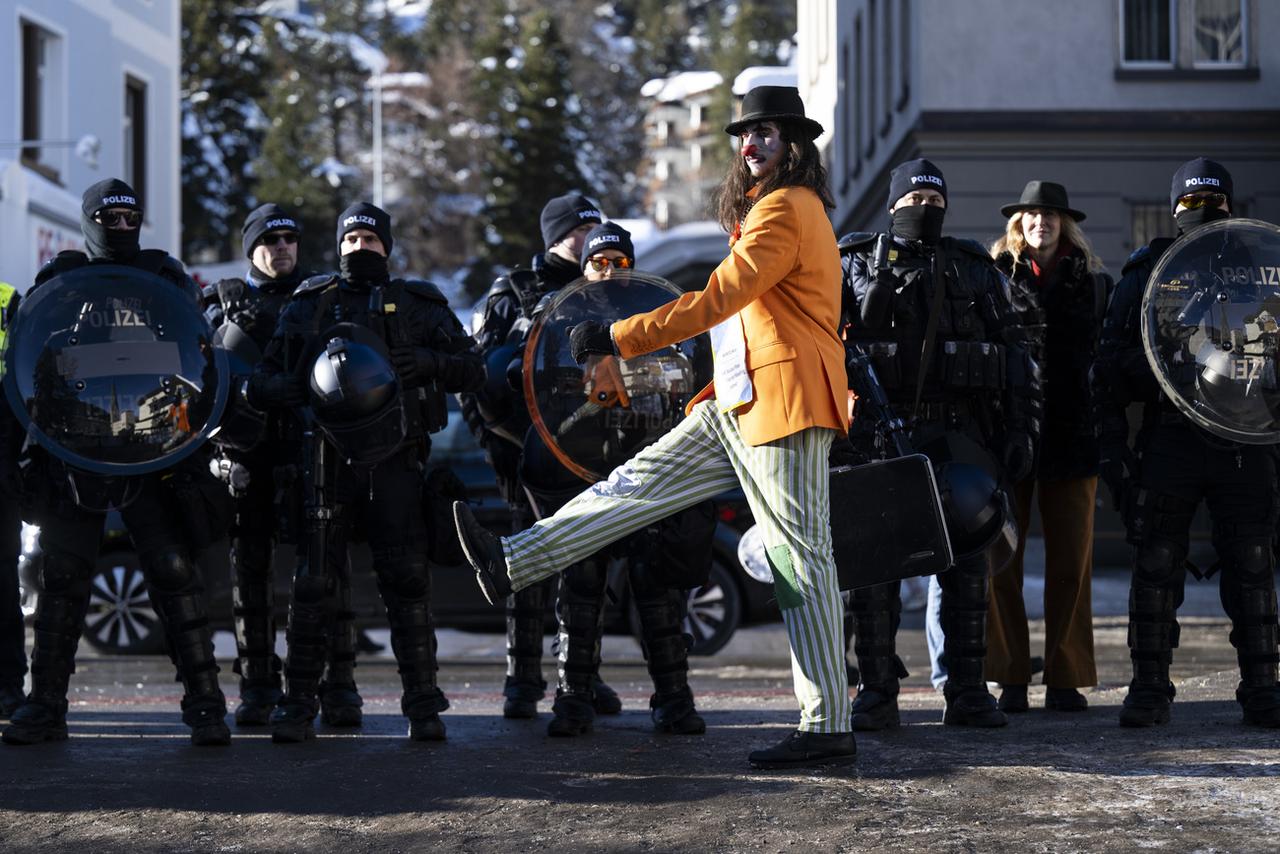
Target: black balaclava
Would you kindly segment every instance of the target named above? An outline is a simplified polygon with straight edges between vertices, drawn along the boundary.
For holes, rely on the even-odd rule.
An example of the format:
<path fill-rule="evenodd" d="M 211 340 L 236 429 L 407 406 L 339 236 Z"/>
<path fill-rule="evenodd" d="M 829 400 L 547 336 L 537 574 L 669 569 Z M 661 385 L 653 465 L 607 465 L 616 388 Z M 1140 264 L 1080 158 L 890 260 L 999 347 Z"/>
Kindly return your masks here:
<path fill-rule="evenodd" d="M 392 249 L 391 218 L 387 212 L 376 206 L 366 202 L 359 202 L 350 206 L 339 215 L 337 225 L 337 237 L 340 256 L 339 264 L 341 276 L 354 284 L 377 284 L 389 280 L 388 257 Z M 382 243 L 387 255 L 381 255 L 371 250 L 362 249 L 345 255 L 341 255 L 342 240 L 348 232 L 361 228 L 371 230 Z"/>
<path fill-rule="evenodd" d="M 894 235 L 909 240 L 918 241 L 927 245 L 934 245 L 940 240 L 946 209 L 935 205 L 911 205 L 898 208 L 891 214 L 892 220 L 891 230 Z"/>
<path fill-rule="evenodd" d="M 140 251 L 140 228 L 121 230 L 110 229 L 94 220 L 94 214 L 105 208 L 112 207 L 127 208 L 141 212 L 143 208 L 140 200 L 134 190 L 122 180 L 113 178 L 95 183 L 86 190 L 82 199 L 82 215 L 81 226 L 89 257 L 94 260 L 103 260 L 120 263 L 131 263 Z"/>
<path fill-rule="evenodd" d="M 1176 210 L 1178 199 L 1187 194 L 1199 192 L 1216 192 L 1225 195 L 1229 208 L 1233 201 L 1233 182 L 1229 172 L 1222 164 L 1204 157 L 1198 157 L 1181 165 L 1172 178 L 1170 196 L 1170 206 Z M 1200 225 L 1230 217 L 1230 211 L 1206 207 L 1186 210 L 1173 214 L 1181 234 Z"/>

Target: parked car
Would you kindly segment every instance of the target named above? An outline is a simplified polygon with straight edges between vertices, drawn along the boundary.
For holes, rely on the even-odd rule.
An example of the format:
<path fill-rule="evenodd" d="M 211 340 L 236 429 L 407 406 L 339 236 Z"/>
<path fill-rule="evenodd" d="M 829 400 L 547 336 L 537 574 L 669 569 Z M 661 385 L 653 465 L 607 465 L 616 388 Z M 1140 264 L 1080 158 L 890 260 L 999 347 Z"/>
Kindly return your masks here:
<path fill-rule="evenodd" d="M 709 655 L 724 647 L 742 622 L 778 615 L 772 604 L 772 587 L 750 578 L 737 560 L 737 542 L 752 522 L 743 495 L 730 493 L 719 501 L 713 560 L 708 583 L 689 592 L 689 614 L 686 629 L 693 637 L 692 655 Z M 111 654 L 152 654 L 164 651 L 157 615 L 150 603 L 137 554 L 117 512 L 108 513 L 92 588 L 84 638 L 97 650 Z M 455 402 L 451 400 L 448 426 L 433 437 L 432 464 L 448 464 L 466 486 L 478 520 L 495 530 L 509 530 L 510 513 L 497 488 L 496 479 L 481 449 L 467 429 Z M 439 627 L 502 631 L 504 613 L 484 600 L 469 565 L 432 565 L 432 611 Z M 231 576 L 226 541 L 207 549 L 199 558 L 207 591 L 211 621 L 216 629 L 232 629 Z M 352 574 L 352 607 L 360 628 L 385 627 L 385 613 L 377 590 L 368 546 L 353 542 L 350 551 Z M 625 565 L 611 566 L 610 585 L 613 595 L 607 604 L 606 631 L 638 633 L 638 619 L 627 591 Z M 20 569 L 25 611 L 33 615 L 42 557 L 35 526 L 25 527 Z M 280 625 L 284 626 L 295 554 L 293 546 L 282 544 L 275 555 L 276 606 Z M 547 628 L 555 626 L 554 612 L 548 607 Z"/>

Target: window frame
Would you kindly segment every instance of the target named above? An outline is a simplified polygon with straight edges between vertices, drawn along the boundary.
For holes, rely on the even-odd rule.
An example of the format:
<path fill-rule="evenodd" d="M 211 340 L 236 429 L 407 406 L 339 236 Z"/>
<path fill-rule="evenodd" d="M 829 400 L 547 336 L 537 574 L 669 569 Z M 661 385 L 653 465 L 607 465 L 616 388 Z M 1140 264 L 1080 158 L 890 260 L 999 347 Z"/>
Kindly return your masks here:
<path fill-rule="evenodd" d="M 1198 70 L 1212 71 L 1217 70 L 1237 70 L 1249 68 L 1250 58 L 1249 44 L 1251 39 L 1249 10 L 1251 5 L 1250 0 L 1236 0 L 1240 9 L 1241 23 L 1241 59 L 1237 61 L 1216 61 L 1200 60 L 1196 58 L 1197 49 L 1196 34 L 1193 28 L 1189 47 L 1190 59 L 1189 67 Z M 1190 0 L 1190 9 L 1187 16 L 1190 26 L 1194 28 L 1198 22 L 1198 7 L 1201 0 Z"/>
<path fill-rule="evenodd" d="M 27 86 L 25 55 L 25 33 L 28 26 L 41 32 L 52 51 L 47 48 L 43 67 L 47 75 L 39 85 L 39 94 L 45 95 L 45 102 L 39 105 L 37 123 L 40 127 L 37 139 L 43 141 L 57 141 L 69 137 L 69 105 L 67 31 L 23 5 L 16 8 L 16 56 L 19 73 L 16 87 L 15 124 L 22 142 L 26 140 L 26 108 Z M 18 148 L 18 163 L 60 186 L 63 182 L 63 176 L 68 170 L 70 149 L 64 145 L 52 148 L 39 145 Z M 34 157 L 28 155 L 29 150 L 36 152 Z"/>
<path fill-rule="evenodd" d="M 1178 0 L 1164 0 L 1169 16 L 1169 60 L 1131 60 L 1126 57 L 1126 28 L 1125 17 L 1126 7 L 1130 0 L 1118 0 L 1116 8 L 1117 12 L 1118 56 L 1120 69 L 1133 70 L 1171 70 L 1178 67 L 1179 49 L 1179 29 Z"/>

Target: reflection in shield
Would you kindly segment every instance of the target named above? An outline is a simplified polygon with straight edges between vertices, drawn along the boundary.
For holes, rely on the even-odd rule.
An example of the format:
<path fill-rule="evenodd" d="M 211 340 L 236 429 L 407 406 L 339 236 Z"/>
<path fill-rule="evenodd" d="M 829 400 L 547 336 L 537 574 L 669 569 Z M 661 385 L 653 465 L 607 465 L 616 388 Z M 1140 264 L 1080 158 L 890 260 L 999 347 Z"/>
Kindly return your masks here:
<path fill-rule="evenodd" d="M 1277 385 L 1278 328 L 1275 315 L 1280 309 L 1280 227 L 1256 220 L 1228 219 L 1205 225 L 1184 235 L 1167 250 L 1153 270 L 1144 292 L 1142 334 L 1145 353 L 1165 395 L 1196 425 L 1222 438 L 1251 445 L 1280 443 L 1280 389 Z"/>
<path fill-rule="evenodd" d="M 212 332 L 196 304 L 171 282 L 132 267 L 90 266 L 50 279 L 21 303 L 12 324 L 5 359 L 5 390 L 11 405 L 37 442 L 72 467 L 98 475 L 136 475 L 167 468 L 196 449 L 208 436 L 226 404 L 228 385 L 225 353 L 211 345 Z"/>
<path fill-rule="evenodd" d="M 613 356 L 592 356 L 581 366 L 575 363 L 569 351 L 569 330 L 580 322 L 591 320 L 604 323 L 657 308 L 683 293 L 664 279 L 637 272 L 630 276 L 595 282 L 580 280 L 558 292 L 536 318 L 529 335 L 524 362 L 524 389 L 536 431 L 563 466 L 590 484 L 608 477 L 609 472 L 671 429 L 682 418 L 685 404 L 710 380 L 712 369 L 710 346 L 705 336 L 625 361 Z"/>

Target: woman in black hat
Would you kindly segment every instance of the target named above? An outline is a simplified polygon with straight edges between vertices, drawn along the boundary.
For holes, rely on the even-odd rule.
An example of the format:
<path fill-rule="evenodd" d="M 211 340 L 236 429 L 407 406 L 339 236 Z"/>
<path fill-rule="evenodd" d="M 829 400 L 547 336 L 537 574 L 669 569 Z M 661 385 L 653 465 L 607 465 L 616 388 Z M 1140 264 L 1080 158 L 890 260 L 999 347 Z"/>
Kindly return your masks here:
<path fill-rule="evenodd" d="M 1092 632 L 1091 589 L 1093 524 L 1099 453 L 1091 416 L 1088 376 L 1112 282 L 1078 225 L 1086 215 L 1071 207 L 1064 186 L 1046 181 L 1029 181 L 1019 201 L 1000 208 L 1007 221 L 1006 233 L 990 247 L 997 266 L 1009 280 L 1013 304 L 1028 338 L 1028 348 L 1041 368 L 1046 414 L 1034 474 L 1014 485 L 1013 493 L 1019 528 L 1027 531 L 1033 496 L 1038 492 L 1045 546 L 1045 661 L 1046 709 L 1084 712 L 1088 700 L 1076 689 L 1097 684 Z M 986 677 L 1002 684 L 1001 708 L 1008 712 L 1027 711 L 1031 669 L 1027 618 L 1022 596 L 1024 537 L 1011 568 L 992 579 Z"/>

